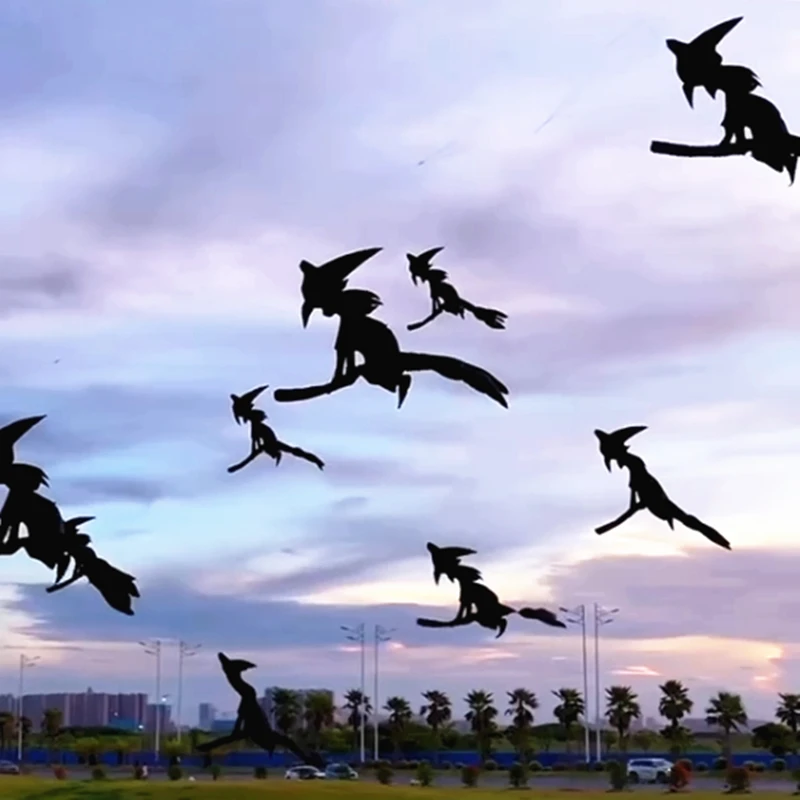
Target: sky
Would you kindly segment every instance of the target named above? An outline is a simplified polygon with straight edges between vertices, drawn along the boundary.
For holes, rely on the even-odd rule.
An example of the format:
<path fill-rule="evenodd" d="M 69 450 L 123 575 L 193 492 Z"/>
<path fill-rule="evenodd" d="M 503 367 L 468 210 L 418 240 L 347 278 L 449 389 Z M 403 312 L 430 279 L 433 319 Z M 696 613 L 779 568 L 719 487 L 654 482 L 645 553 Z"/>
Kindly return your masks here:
<path fill-rule="evenodd" d="M 101 556 L 137 576 L 142 596 L 131 619 L 110 611 L 88 585 L 47 596 L 45 568 L 19 555 L 0 563 L 0 680 L 15 692 L 20 653 L 40 659 L 25 675 L 25 691 L 155 691 L 155 663 L 137 642 L 164 639 L 162 691 L 177 698 L 178 640 L 203 646 L 185 665 L 183 719 L 195 721 L 197 702 L 236 705 L 215 660 L 217 650 L 253 660 L 255 685 L 345 690 L 359 683 L 359 655 L 340 626 L 395 629 L 380 653 L 380 698 L 400 694 L 417 706 L 425 689 L 447 690 L 461 715 L 466 692 L 482 687 L 505 706 L 505 692 L 520 686 L 534 690 L 548 719 L 553 689 L 582 686 L 580 629 L 553 630 L 516 618 L 500 641 L 484 629 L 424 630 L 414 619 L 452 614 L 456 588 L 433 583 L 425 542 L 471 546 L 488 583 L 509 603 L 619 608 L 601 638 L 601 685 L 632 685 L 647 715 L 655 715 L 660 681 L 686 681 L 701 713 L 708 697 L 721 689 L 742 692 L 752 717 L 771 717 L 779 691 L 800 691 L 800 643 L 794 474 L 800 469 L 799 189 L 752 158 L 678 159 L 649 153 L 650 140 L 713 144 L 721 138 L 722 103 L 700 93 L 688 108 L 664 39 L 684 39 L 736 14 L 746 17 L 719 48 L 728 61 L 752 66 L 794 130 L 800 128 L 796 89 L 800 73 L 800 3 L 787 0 L 656 4 L 632 0 L 410 0 L 196 0 L 44 3 L 9 0 L 0 7 L 0 235 L 1 417 L 48 416 L 18 447 L 17 458 L 44 466 L 64 515 L 95 515 L 87 527 Z M 390 394 L 364 384 L 305 404 L 262 404 L 281 439 L 321 454 L 326 470 L 288 458 L 226 473 L 248 450 L 247 434 L 231 418 L 229 395 L 265 382 L 273 388 L 322 383 L 333 369 L 334 322 L 317 315 L 305 331 L 300 324 L 300 259 L 319 263 L 351 249 L 384 247 L 351 281 L 383 296 L 380 312 L 407 350 L 451 354 L 488 368 L 510 387 L 509 410 L 434 375 L 418 375 L 402 411 Z M 734 545 L 728 554 L 690 531 L 641 515 L 601 538 L 592 530 L 627 507 L 625 474 L 605 471 L 592 430 L 647 424 L 634 446 L 678 503 L 722 532 Z M 427 314 L 426 291 L 410 283 L 404 254 L 444 245 L 439 261 L 465 296 L 509 314 L 506 332 L 451 317 L 409 334 L 404 325 Z M 368 694 L 372 696 L 372 651 L 367 660 Z"/>

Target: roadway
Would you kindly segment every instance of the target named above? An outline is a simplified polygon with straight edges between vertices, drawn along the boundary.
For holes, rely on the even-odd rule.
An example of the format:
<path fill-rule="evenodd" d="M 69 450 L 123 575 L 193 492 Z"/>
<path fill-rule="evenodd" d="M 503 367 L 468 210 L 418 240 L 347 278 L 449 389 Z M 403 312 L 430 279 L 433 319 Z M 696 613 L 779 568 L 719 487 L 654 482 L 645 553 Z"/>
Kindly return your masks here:
<path fill-rule="evenodd" d="M 589 774 L 550 774 L 545 776 L 534 774 L 528 782 L 531 787 L 546 789 L 568 790 L 572 789 L 603 790 L 608 788 L 608 777 L 605 773 Z M 771 775 L 759 775 L 753 777 L 753 788 L 759 791 L 789 792 L 795 785 L 788 773 L 785 778 Z M 500 788 L 508 786 L 508 771 L 482 773 L 478 785 L 489 788 Z M 690 785 L 697 790 L 718 791 L 723 787 L 722 778 L 695 774 Z M 230 769 L 223 769 L 220 782 L 252 780 L 254 771 L 247 769 Z M 434 784 L 441 786 L 461 786 L 460 776 L 457 770 L 436 772 Z M 91 769 L 84 767 L 68 768 L 68 776 L 73 779 L 84 780 L 91 778 Z M 414 770 L 395 771 L 393 784 L 409 784 L 414 777 Z M 132 768 L 114 768 L 106 770 L 110 779 L 121 779 L 132 776 Z M 641 784 L 631 787 L 638 792 L 663 792 L 665 787 L 655 784 Z M 206 771 L 189 769 L 185 774 L 203 782 L 213 780 Z M 52 777 L 52 769 L 42 766 L 31 767 L 31 774 L 40 777 Z M 158 782 L 167 780 L 166 772 L 162 770 L 151 770 L 149 780 Z M 284 769 L 270 769 L 268 780 L 283 780 Z M 375 782 L 374 772 L 370 771 L 362 774 L 361 781 Z"/>

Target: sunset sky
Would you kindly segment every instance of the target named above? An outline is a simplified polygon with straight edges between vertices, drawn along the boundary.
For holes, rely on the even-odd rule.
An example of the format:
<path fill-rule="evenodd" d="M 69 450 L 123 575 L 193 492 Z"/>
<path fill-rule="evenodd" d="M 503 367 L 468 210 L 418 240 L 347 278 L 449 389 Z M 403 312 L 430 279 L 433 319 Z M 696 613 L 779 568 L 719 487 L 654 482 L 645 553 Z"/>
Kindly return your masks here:
<path fill-rule="evenodd" d="M 19 555 L 0 564 L 0 679 L 13 692 L 20 651 L 42 660 L 26 677 L 27 691 L 154 691 L 154 665 L 136 641 L 156 637 L 204 645 L 186 664 L 186 717 L 193 722 L 200 700 L 235 707 L 214 656 L 218 649 L 256 661 L 255 684 L 345 689 L 358 682 L 358 660 L 339 626 L 378 623 L 397 630 L 382 655 L 382 696 L 444 689 L 458 702 L 469 689 L 533 689 L 549 717 L 551 688 L 581 685 L 579 630 L 554 631 L 514 617 L 502 640 L 479 628 L 436 632 L 414 626 L 417 615 L 451 615 L 457 590 L 433 584 L 425 541 L 473 546 L 487 582 L 510 603 L 620 607 L 616 621 L 603 629 L 602 681 L 632 685 L 651 716 L 664 678 L 684 679 L 699 705 L 720 688 L 743 692 L 752 717 L 771 716 L 778 691 L 800 691 L 797 477 L 800 473 L 800 186 L 748 158 L 682 160 L 649 153 L 651 139 L 712 144 L 721 138 L 722 101 L 697 92 L 693 111 L 683 97 L 665 38 L 686 39 L 739 13 L 746 17 L 719 48 L 728 62 L 752 65 L 793 130 L 800 133 L 800 2 L 645 3 L 640 0 L 227 0 L 9 2 L 0 6 L 0 170 L 2 423 L 31 413 L 49 416 L 18 448 L 18 458 L 44 466 L 64 515 L 95 514 L 87 529 L 101 555 L 137 576 L 142 595 L 131 620 L 106 608 L 91 586 L 46 595 L 47 570 Z M 456 355 L 492 370 L 511 389 L 509 410 L 434 375 L 419 375 L 401 412 L 390 394 L 364 384 L 305 404 L 262 404 L 280 437 L 323 456 L 324 473 L 301 461 L 259 462 L 231 477 L 225 468 L 246 454 L 247 432 L 232 421 L 228 397 L 265 382 L 273 388 L 320 383 L 332 372 L 335 323 L 320 316 L 301 328 L 298 264 L 373 245 L 386 248 L 351 283 L 380 293 L 386 305 L 375 315 L 394 326 L 405 349 Z M 633 446 L 679 504 L 720 530 L 734 545 L 729 554 L 691 532 L 642 515 L 601 538 L 592 531 L 627 507 L 626 476 L 605 471 L 592 430 L 648 424 Z M 445 245 L 439 261 L 465 296 L 509 313 L 504 333 L 450 317 L 412 334 L 404 325 L 427 314 L 427 292 L 410 282 L 404 254 Z M 175 695 L 177 649 L 165 649 L 164 691 Z"/>

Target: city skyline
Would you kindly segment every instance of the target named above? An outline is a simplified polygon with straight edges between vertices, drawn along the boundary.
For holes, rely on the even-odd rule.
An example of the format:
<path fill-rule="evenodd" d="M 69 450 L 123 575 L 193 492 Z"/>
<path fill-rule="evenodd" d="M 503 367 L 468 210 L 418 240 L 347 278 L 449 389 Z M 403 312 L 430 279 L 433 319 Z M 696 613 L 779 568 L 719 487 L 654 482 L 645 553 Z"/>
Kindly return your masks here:
<path fill-rule="evenodd" d="M 503 638 L 472 628 L 432 631 L 415 626 L 417 616 L 442 618 L 456 609 L 457 587 L 433 582 L 426 541 L 474 547 L 486 581 L 511 605 L 620 608 L 601 636 L 602 683 L 631 685 L 651 713 L 664 679 L 682 679 L 698 701 L 724 688 L 742 694 L 753 717 L 770 718 L 778 691 L 800 690 L 800 637 L 783 621 L 795 615 L 798 541 L 792 477 L 800 466 L 800 381 L 796 361 L 800 190 L 750 158 L 676 159 L 649 153 L 651 139 L 709 143 L 721 138 L 722 103 L 700 93 L 688 108 L 665 39 L 686 40 L 731 14 L 727 2 L 655 4 L 634 0 L 377 2 L 360 0 L 189 0 L 100 3 L 72 0 L 41 13 L 35 3 L 0 4 L 0 28 L 14 32 L 1 53 L 0 108 L 3 112 L 0 294 L 2 423 L 33 413 L 49 416 L 18 445 L 18 459 L 42 466 L 64 516 L 95 516 L 85 527 L 103 558 L 136 576 L 141 596 L 130 619 L 106 608 L 95 590 L 81 584 L 47 595 L 48 570 L 22 555 L 0 559 L 0 684 L 14 690 L 20 653 L 40 659 L 25 675 L 25 692 L 103 687 L 156 694 L 154 661 L 136 642 L 164 639 L 161 691 L 177 706 L 178 639 L 203 647 L 184 663 L 183 717 L 204 701 L 226 709 L 237 704 L 215 658 L 218 650 L 258 665 L 246 677 L 256 685 L 359 687 L 359 654 L 340 627 L 379 623 L 394 632 L 381 648 L 379 701 L 442 687 L 458 702 L 471 690 L 536 690 L 547 716 L 553 688 L 582 686 L 580 631 L 553 631 L 516 617 Z M 318 401 L 277 404 L 264 395 L 264 408 L 280 437 L 323 456 L 324 472 L 292 459 L 226 472 L 248 449 L 247 433 L 231 417 L 229 395 L 262 384 L 299 387 L 330 375 L 335 325 L 321 316 L 301 327 L 298 264 L 374 245 L 385 248 L 352 281 L 384 298 L 379 313 L 409 350 L 450 353 L 486 367 L 510 386 L 508 411 L 431 375 L 418 376 L 403 407 L 377 388 L 361 384 Z M 793 131 L 800 130 L 796 96 L 800 3 L 740 1 L 745 21 L 725 38 L 725 58 L 752 65 Z M 601 538 L 592 530 L 622 511 L 629 498 L 624 473 L 605 470 L 592 430 L 647 424 L 635 446 L 674 498 L 731 540 L 732 553 L 642 514 Z M 425 313 L 428 299 L 409 279 L 405 254 L 444 245 L 439 261 L 465 293 L 508 313 L 507 331 L 492 331 L 453 317 L 409 333 L 405 326 Z M 367 650 L 367 694 L 372 695 L 372 649 Z"/>

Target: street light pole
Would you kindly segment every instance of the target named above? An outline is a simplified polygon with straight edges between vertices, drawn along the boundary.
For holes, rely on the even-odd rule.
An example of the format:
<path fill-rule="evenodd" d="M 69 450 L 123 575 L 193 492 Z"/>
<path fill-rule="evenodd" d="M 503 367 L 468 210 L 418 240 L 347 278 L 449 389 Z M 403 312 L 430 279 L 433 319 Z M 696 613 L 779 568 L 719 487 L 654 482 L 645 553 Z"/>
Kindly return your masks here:
<path fill-rule="evenodd" d="M 391 634 L 396 629 L 387 629 L 376 623 L 374 630 L 374 696 L 373 700 L 374 714 L 373 718 L 374 728 L 374 759 L 377 763 L 379 759 L 379 728 L 378 711 L 380 707 L 379 702 L 379 648 L 380 644 L 391 640 Z"/>
<path fill-rule="evenodd" d="M 176 709 L 177 742 L 181 742 L 181 724 L 182 702 L 183 670 L 183 665 L 184 659 L 196 655 L 201 646 L 200 643 L 190 647 L 185 641 L 179 641 L 178 645 L 179 649 Z"/>
<path fill-rule="evenodd" d="M 599 631 L 601 625 L 610 624 L 619 610 L 618 608 L 608 610 L 604 609 L 595 602 L 594 607 L 595 676 L 595 709 L 596 713 L 595 724 L 595 735 L 596 757 L 598 763 L 602 758 L 601 733 L 601 704 L 600 664 L 599 657 Z"/>
<path fill-rule="evenodd" d="M 574 624 L 580 625 L 582 637 L 582 662 L 583 684 L 584 710 L 584 748 L 585 762 L 588 764 L 591 760 L 591 749 L 589 723 L 588 673 L 587 652 L 586 609 L 585 605 L 581 604 L 577 608 L 573 609 L 562 608 L 561 610 L 567 615 L 567 622 Z"/>
<path fill-rule="evenodd" d="M 155 763 L 158 764 L 160 753 L 161 715 L 161 658 L 162 642 L 159 638 L 150 643 L 139 642 L 147 654 L 154 656 L 156 661 L 156 690 L 155 717 L 154 747 Z"/>
<path fill-rule="evenodd" d="M 39 659 L 39 656 L 31 657 L 21 654 L 19 661 L 18 709 L 17 718 L 18 737 L 17 746 L 18 763 L 22 764 L 23 748 L 23 715 L 24 673 L 25 669 L 34 667 Z"/>
<path fill-rule="evenodd" d="M 347 633 L 346 639 L 357 642 L 360 646 L 360 697 L 358 710 L 360 731 L 359 730 L 360 742 L 360 762 L 363 766 L 366 760 L 365 743 L 365 723 L 366 709 L 365 686 L 365 633 L 366 627 L 363 622 L 354 628 L 350 628 L 342 625 L 341 629 Z"/>

